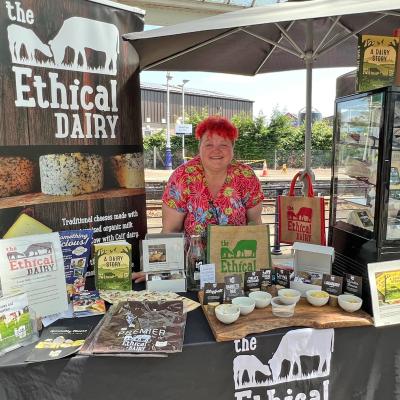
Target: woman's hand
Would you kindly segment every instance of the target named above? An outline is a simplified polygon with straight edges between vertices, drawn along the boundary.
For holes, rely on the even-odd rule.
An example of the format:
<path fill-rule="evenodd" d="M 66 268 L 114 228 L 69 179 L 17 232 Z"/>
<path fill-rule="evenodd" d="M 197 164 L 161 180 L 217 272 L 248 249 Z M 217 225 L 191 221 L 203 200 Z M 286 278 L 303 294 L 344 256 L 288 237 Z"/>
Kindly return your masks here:
<path fill-rule="evenodd" d="M 132 275 L 132 279 L 134 282 L 135 283 L 139 283 L 145 281 L 145 273 L 143 272 L 133 272 Z"/>
<path fill-rule="evenodd" d="M 256 207 L 251 208 L 246 211 L 247 223 L 253 225 L 258 225 L 262 224 L 262 220 L 261 216 L 262 210 L 262 202 L 261 202 L 255 206 Z"/>

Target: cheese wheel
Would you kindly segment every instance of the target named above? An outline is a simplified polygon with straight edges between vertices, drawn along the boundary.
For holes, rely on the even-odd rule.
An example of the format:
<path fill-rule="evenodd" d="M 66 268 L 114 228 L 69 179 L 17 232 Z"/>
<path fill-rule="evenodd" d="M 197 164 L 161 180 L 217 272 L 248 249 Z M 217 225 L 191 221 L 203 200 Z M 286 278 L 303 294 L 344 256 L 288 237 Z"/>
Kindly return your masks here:
<path fill-rule="evenodd" d="M 99 191 L 103 188 L 103 161 L 101 156 L 97 155 L 81 153 L 67 153 L 63 154 L 52 154 L 40 156 L 39 163 L 41 186 L 42 193 L 53 195 L 77 195 Z"/>
<path fill-rule="evenodd" d="M 142 153 L 127 153 L 110 157 L 111 167 L 113 175 L 119 186 L 125 188 L 145 188 L 144 177 L 144 162 Z"/>
<path fill-rule="evenodd" d="M 30 160 L 24 157 L 6 157 L 0 156 L 0 197 L 4 197 L 27 193 L 32 192 L 34 188 L 35 164 Z"/>

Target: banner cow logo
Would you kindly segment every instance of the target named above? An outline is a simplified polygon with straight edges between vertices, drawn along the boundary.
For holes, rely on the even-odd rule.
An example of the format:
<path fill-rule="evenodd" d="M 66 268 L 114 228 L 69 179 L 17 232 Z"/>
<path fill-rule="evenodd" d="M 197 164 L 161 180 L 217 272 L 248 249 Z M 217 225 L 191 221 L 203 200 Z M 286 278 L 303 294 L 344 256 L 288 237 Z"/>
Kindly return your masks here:
<path fill-rule="evenodd" d="M 80 17 L 71 17 L 64 21 L 60 29 L 53 39 L 49 40 L 47 44 L 42 41 L 33 30 L 21 26 L 16 24 L 12 24 L 7 27 L 7 31 L 11 58 L 13 63 L 49 68 L 113 75 L 117 75 L 117 60 L 119 52 L 119 32 L 117 27 L 112 24 Z M 105 55 L 105 61 L 101 61 L 101 65 L 88 65 L 87 50 L 98 53 L 104 56 L 95 58 L 103 60 Z M 68 63 L 64 62 L 66 54 L 67 48 L 72 49 L 74 56 L 73 63 Z M 43 60 L 37 58 L 38 52 L 45 56 Z"/>
<path fill-rule="evenodd" d="M 285 383 L 322 378 L 329 376 L 331 365 L 331 358 L 334 347 L 334 329 L 315 329 L 308 328 L 289 331 L 283 336 L 279 345 L 271 358 L 264 363 L 255 355 L 240 354 L 235 357 L 233 361 L 233 378 L 236 391 L 240 390 L 243 392 L 237 392 L 235 396 L 238 399 L 247 398 L 251 391 L 243 389 L 268 387 Z M 324 380 L 322 391 L 327 399 L 329 380 Z M 275 389 L 269 389 L 267 391 L 268 397 L 271 393 L 275 396 Z M 308 364 L 305 359 L 309 359 Z"/>

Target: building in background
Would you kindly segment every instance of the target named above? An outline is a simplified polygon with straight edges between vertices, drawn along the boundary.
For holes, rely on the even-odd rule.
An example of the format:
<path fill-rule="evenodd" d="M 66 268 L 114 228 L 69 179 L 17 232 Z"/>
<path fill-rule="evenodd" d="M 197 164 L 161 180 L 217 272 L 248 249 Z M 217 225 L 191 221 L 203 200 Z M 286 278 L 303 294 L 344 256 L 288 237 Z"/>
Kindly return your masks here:
<path fill-rule="evenodd" d="M 315 108 L 312 108 L 311 117 L 312 123 L 322 120 L 322 113 Z M 298 126 L 300 126 L 305 123 L 306 111 L 305 107 L 298 112 Z"/>
<path fill-rule="evenodd" d="M 184 99 L 185 101 L 185 119 L 193 112 L 201 113 L 205 111 L 210 115 L 220 115 L 230 119 L 235 115 L 242 114 L 253 117 L 253 105 L 254 101 L 208 90 L 191 89 L 190 87 L 185 87 Z M 166 85 L 141 83 L 141 101 L 142 123 L 143 135 L 148 135 L 152 133 L 166 128 L 167 108 L 167 89 Z M 169 85 L 170 97 L 170 121 L 172 133 L 174 132 L 175 124 L 182 122 L 182 88 L 178 86 Z"/>

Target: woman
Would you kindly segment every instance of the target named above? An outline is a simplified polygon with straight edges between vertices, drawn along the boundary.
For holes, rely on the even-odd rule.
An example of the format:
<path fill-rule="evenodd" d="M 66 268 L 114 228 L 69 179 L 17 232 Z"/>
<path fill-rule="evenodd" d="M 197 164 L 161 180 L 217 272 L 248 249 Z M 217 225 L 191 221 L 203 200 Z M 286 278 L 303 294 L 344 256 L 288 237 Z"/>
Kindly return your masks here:
<path fill-rule="evenodd" d="M 199 155 L 176 169 L 172 174 L 163 195 L 162 216 L 163 227 L 162 232 L 167 233 L 184 231 L 186 236 L 194 234 L 201 234 L 205 239 L 208 224 L 231 225 L 261 224 L 261 215 L 263 194 L 259 180 L 249 166 L 237 162 L 233 160 L 234 143 L 238 136 L 237 128 L 225 118 L 215 116 L 207 118 L 197 126 L 195 135 L 199 142 Z"/>

